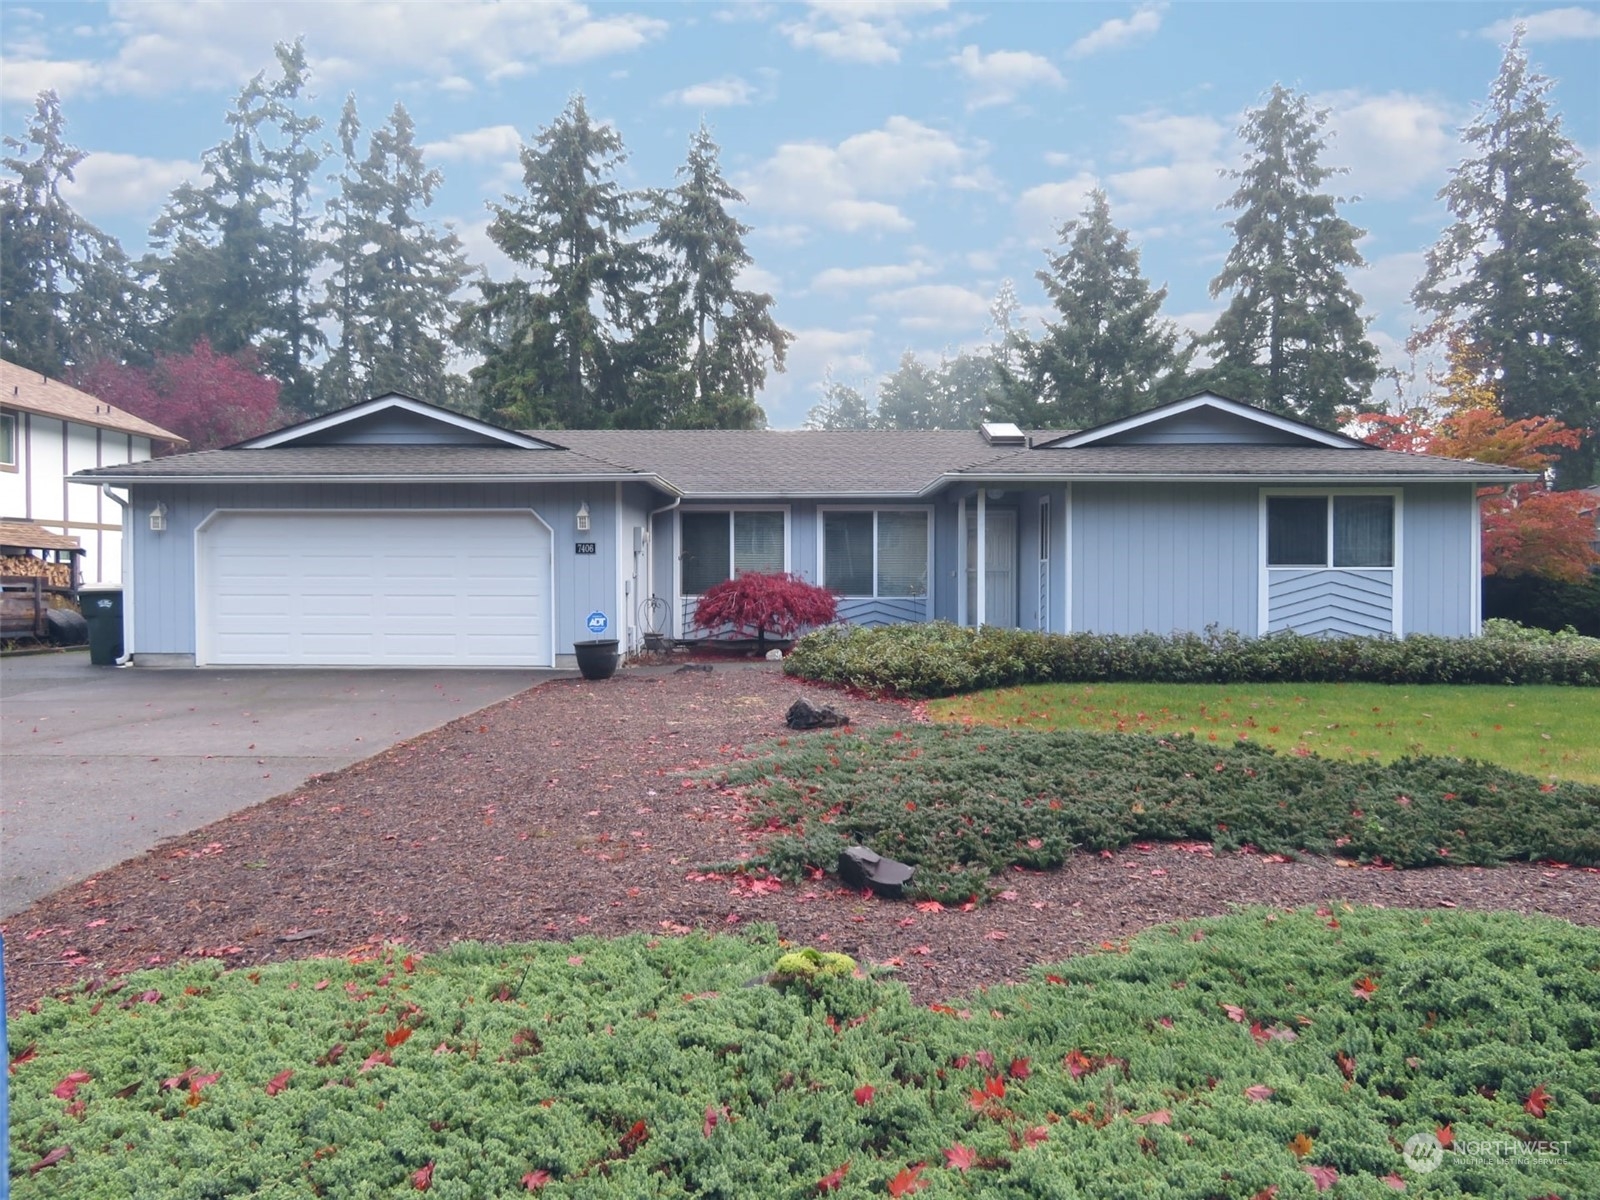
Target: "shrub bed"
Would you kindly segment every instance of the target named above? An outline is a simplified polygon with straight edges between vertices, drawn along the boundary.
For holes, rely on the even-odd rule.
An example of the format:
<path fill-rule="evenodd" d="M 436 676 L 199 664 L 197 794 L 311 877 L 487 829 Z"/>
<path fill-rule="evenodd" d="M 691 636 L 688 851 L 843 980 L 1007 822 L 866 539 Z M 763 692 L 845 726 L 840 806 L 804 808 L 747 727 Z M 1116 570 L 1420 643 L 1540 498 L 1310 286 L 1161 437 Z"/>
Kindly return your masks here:
<path fill-rule="evenodd" d="M 1556 684 L 1600 687 L 1600 640 L 1574 637 L 1542 639 L 1486 636 L 1481 638 L 1323 639 L 1285 633 L 1251 638 L 1232 633 L 1153 635 L 1050 634 L 992 627 L 976 629 L 937 622 L 874 628 L 832 627 L 801 638 L 785 661 L 786 674 L 875 693 L 924 698 L 1030 683 L 1114 681 L 1214 682 L 1319 682 Z"/>
<path fill-rule="evenodd" d="M 766 748 L 718 773 L 745 798 L 751 827 L 771 830 L 764 847 L 768 867 L 795 878 L 808 865 L 832 869 L 842 848 L 857 843 L 920 868 L 914 886 L 925 899 L 967 899 L 990 875 L 1014 865 L 1038 869 L 1059 867 L 1073 848 L 1110 849 L 1141 840 L 1204 840 L 1229 849 L 1247 844 L 1269 853 L 1314 852 L 1407 867 L 1548 859 L 1584 865 L 1600 864 L 1600 787 L 1577 783 L 1553 784 L 1488 764 L 1441 757 L 1409 758 L 1386 764 L 1283 754 L 1250 744 L 1147 735 L 913 726 L 858 735 L 812 737 Z"/>
<path fill-rule="evenodd" d="M 1585 1195 L 1600 1165 L 1600 1063 L 1592 1016 L 1600 1007 L 1600 933 L 1539 917 L 1343 909 L 1288 913 L 1260 910 L 1150 931 L 1110 951 L 1039 969 L 1033 981 L 922 1009 L 893 981 L 820 974 L 811 988 L 759 986 L 784 951 L 770 933 L 508 947 L 461 946 L 425 959 L 394 950 L 374 962 L 310 961 L 228 973 L 213 963 L 133 976 L 119 992 L 88 992 L 12 1021 L 11 1184 L 15 1197 L 328 1196 L 563 1197 L 1066 1196 L 1184 1200 L 1314 1195 L 1387 1196 L 1408 1184 L 1435 1197 Z M 1407 1163 L 1406 1145 L 1426 1150 L 1427 1173 Z"/>

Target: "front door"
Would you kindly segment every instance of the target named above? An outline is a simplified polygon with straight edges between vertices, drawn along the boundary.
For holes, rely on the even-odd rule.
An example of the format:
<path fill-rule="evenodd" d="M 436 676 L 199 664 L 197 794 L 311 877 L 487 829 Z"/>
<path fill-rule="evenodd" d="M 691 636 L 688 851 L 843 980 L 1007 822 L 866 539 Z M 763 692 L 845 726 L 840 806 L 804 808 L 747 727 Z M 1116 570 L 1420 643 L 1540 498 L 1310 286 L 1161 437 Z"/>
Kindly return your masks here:
<path fill-rule="evenodd" d="M 1017 551 L 1017 512 L 1011 509 L 988 508 L 986 512 L 987 525 L 985 543 L 985 624 L 1015 628 L 1018 624 Z M 969 508 L 967 530 L 967 619 L 970 624 L 977 624 L 977 513 Z"/>

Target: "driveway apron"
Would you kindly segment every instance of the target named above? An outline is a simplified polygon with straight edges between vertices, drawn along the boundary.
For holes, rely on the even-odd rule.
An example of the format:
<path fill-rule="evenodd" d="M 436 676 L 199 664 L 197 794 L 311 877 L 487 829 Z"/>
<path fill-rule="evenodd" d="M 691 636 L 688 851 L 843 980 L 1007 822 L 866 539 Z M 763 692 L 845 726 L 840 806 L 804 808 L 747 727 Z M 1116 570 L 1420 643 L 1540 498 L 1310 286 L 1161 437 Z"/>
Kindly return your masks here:
<path fill-rule="evenodd" d="M 85 653 L 8 657 L 0 662 L 0 918 L 10 917 L 35 900 L 178 836 L 297 787 L 312 775 L 336 770 L 556 676 L 556 672 L 523 670 L 132 669 L 91 666 Z"/>

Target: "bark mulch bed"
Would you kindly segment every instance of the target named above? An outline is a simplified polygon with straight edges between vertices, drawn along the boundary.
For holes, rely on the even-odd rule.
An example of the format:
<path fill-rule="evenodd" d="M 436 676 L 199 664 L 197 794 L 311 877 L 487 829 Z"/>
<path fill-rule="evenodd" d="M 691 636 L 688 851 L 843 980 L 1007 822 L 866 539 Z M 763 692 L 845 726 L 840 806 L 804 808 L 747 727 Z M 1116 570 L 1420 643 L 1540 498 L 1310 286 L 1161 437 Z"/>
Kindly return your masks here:
<path fill-rule="evenodd" d="M 727 797 L 689 776 L 764 740 L 833 735 L 788 732 L 782 718 L 794 699 L 820 690 L 785 678 L 773 664 L 627 669 L 608 682 L 562 681 L 536 688 L 151 851 L 33 905 L 7 922 L 5 975 L 13 1009 L 91 978 L 194 957 L 217 956 L 236 966 L 321 954 L 344 954 L 391 940 L 425 951 L 462 939 L 509 942 L 642 932 L 660 935 L 769 922 L 789 939 L 896 966 L 918 1000 L 931 1001 L 1023 976 L 1030 964 L 1055 960 L 1175 918 L 1222 913 L 1237 904 L 1368 904 L 1538 912 L 1600 926 L 1600 871 L 1539 865 L 1399 871 L 1341 866 L 1332 861 L 1268 862 L 1262 856 L 1156 844 L 1101 855 L 1078 853 L 1060 872 L 1008 874 L 1007 899 L 968 911 L 931 912 L 842 890 L 834 877 L 765 891 L 729 878 L 705 878 L 707 865 L 735 860 L 752 846 Z M 864 726 L 915 719 L 910 707 L 823 691 L 826 699 Z"/>

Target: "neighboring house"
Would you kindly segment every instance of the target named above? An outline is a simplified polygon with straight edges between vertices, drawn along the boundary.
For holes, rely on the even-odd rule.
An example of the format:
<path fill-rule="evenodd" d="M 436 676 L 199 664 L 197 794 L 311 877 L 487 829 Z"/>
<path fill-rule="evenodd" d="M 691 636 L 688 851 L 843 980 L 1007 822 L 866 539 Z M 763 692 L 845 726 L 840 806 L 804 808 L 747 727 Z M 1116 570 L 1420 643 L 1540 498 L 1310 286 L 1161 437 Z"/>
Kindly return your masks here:
<path fill-rule="evenodd" d="M 1600 554 L 1600 484 L 1579 490 L 1579 494 L 1583 497 L 1579 511 L 1590 517 L 1595 527 L 1594 536 L 1590 544 L 1597 554 Z"/>
<path fill-rule="evenodd" d="M 187 446 L 186 440 L 149 422 L 105 404 L 89 394 L 10 362 L 0 360 L 0 518 L 29 522 L 44 529 L 75 538 L 84 550 L 83 583 L 120 583 L 122 578 L 122 509 L 97 489 L 67 486 L 67 477 L 80 470 L 149 460 L 158 448 Z"/>
<path fill-rule="evenodd" d="M 935 619 L 1060 631 L 1297 630 L 1315 634 L 1472 635 L 1480 630 L 1477 486 L 1533 478 L 1510 468 L 1394 452 L 1206 394 L 1081 432 L 1028 435 L 1007 424 L 944 432 L 590 431 L 513 432 L 393 394 L 226 448 L 82 472 L 79 481 L 127 487 L 135 515 L 127 643 L 137 664 L 568 666 L 575 642 L 609 636 L 636 647 L 658 608 L 672 636 L 687 636 L 694 597 L 737 571 L 784 569 L 838 591 L 843 619 L 871 624 Z"/>

